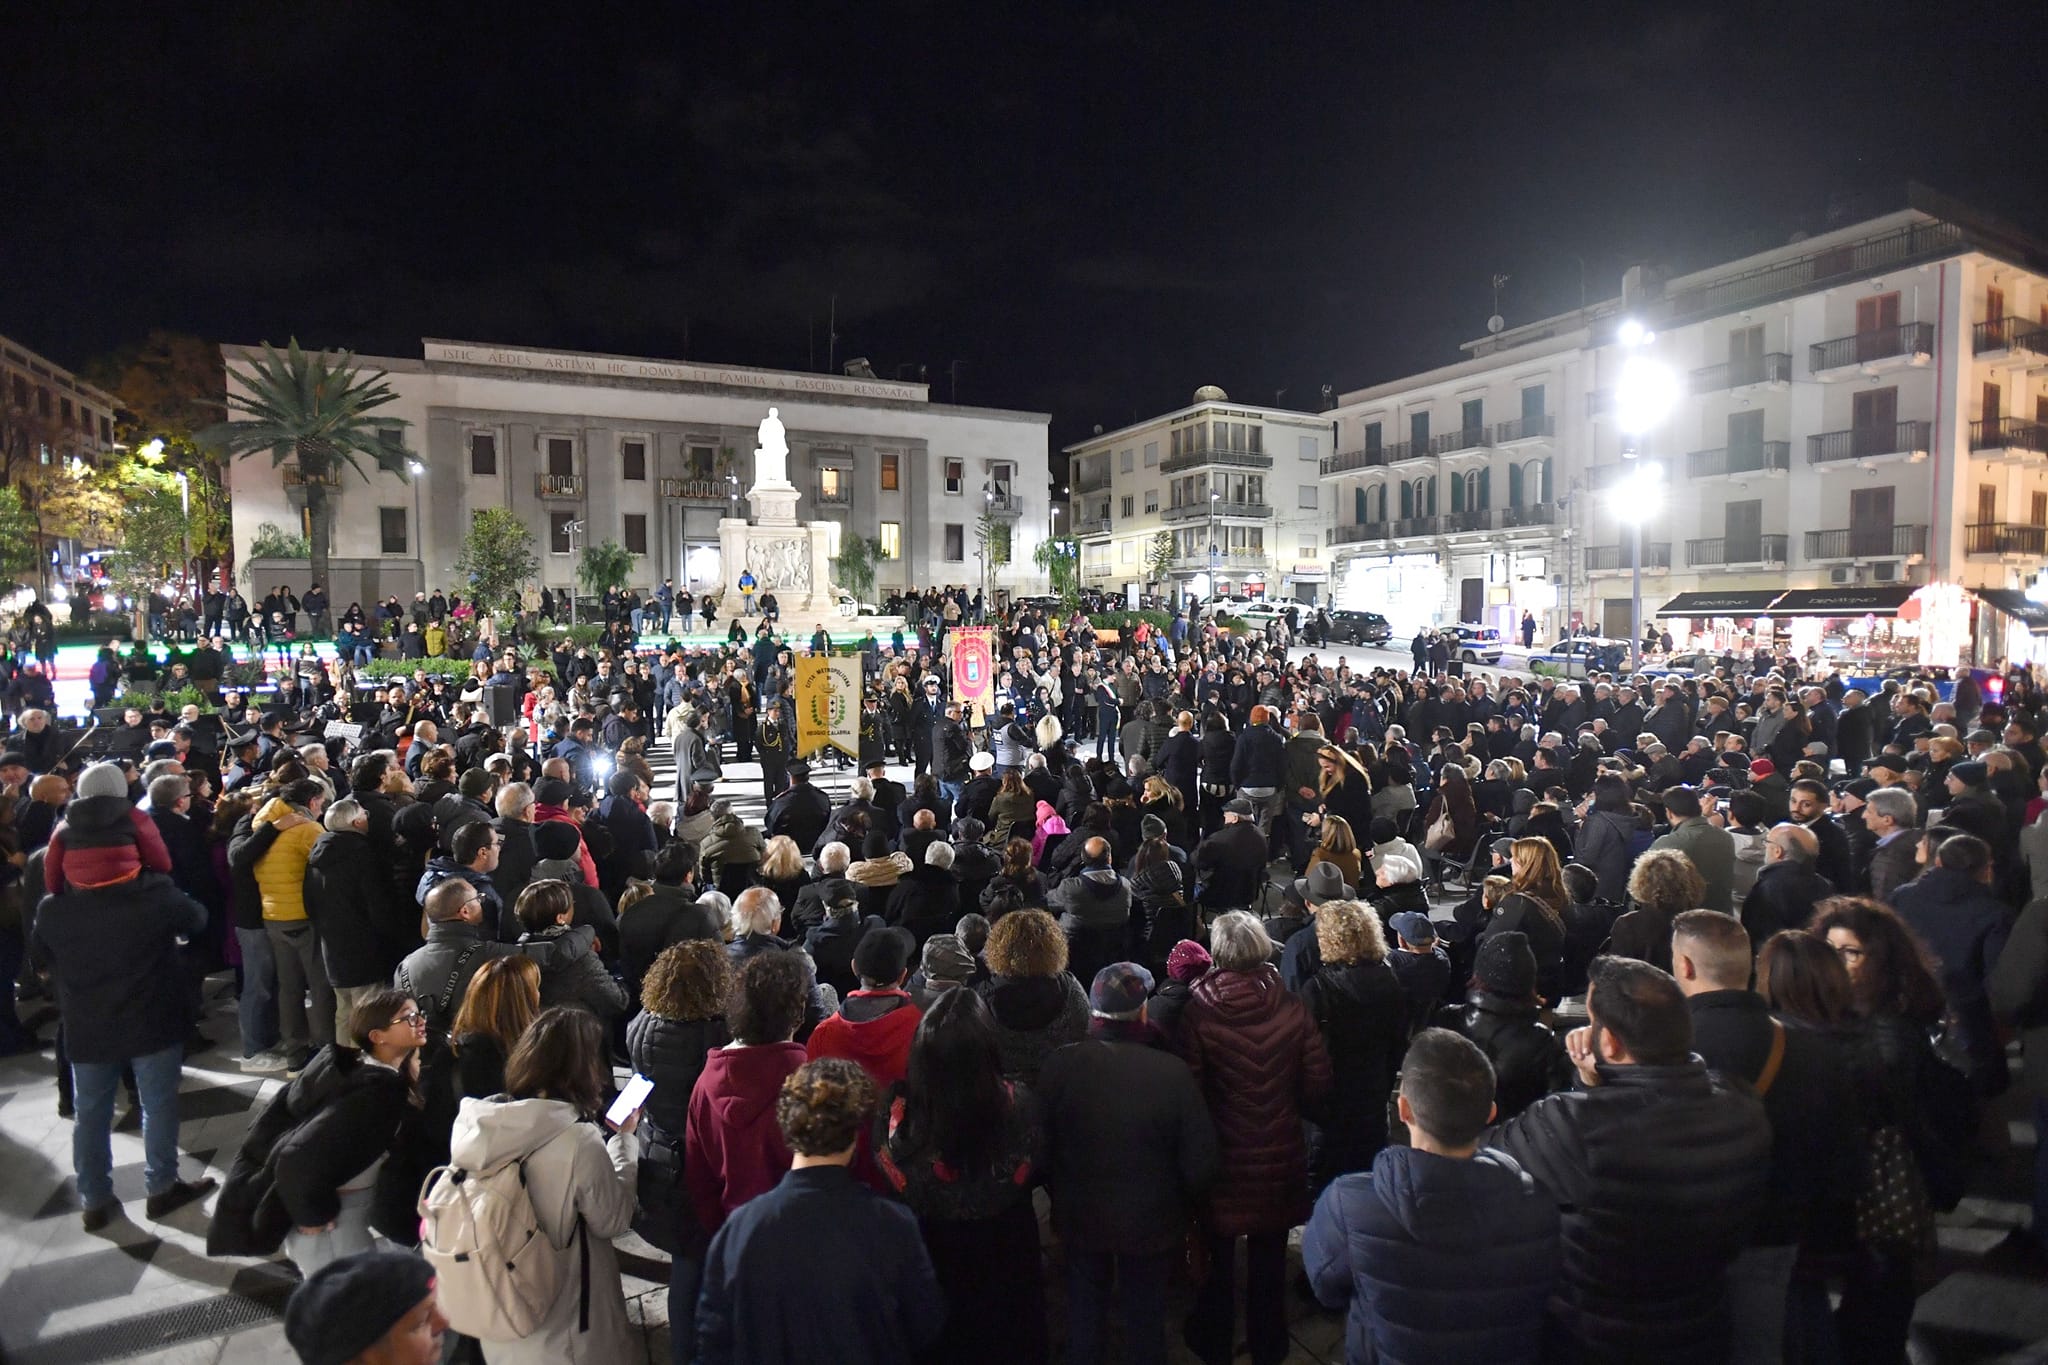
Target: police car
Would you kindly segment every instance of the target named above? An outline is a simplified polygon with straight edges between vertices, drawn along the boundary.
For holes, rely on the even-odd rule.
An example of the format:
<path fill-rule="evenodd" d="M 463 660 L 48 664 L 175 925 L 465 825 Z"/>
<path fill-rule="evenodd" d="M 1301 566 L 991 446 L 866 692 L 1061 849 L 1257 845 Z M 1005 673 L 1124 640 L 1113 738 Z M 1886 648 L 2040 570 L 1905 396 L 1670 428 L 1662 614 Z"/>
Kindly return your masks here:
<path fill-rule="evenodd" d="M 1575 637 L 1557 643 L 1541 653 L 1530 656 L 1527 667 L 1535 675 L 1566 679 L 1584 679 L 1595 673 L 1618 673 L 1626 669 L 1629 656 L 1628 641 L 1599 637 Z"/>

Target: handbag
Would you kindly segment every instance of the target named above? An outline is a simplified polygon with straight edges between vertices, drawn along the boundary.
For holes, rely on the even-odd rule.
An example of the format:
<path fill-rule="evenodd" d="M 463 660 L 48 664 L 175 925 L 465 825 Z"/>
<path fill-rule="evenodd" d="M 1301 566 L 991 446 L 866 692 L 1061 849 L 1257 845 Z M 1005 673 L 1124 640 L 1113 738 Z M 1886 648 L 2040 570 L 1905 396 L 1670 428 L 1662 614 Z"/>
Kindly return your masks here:
<path fill-rule="evenodd" d="M 1933 1247 L 1934 1216 L 1920 1168 L 1904 1129 L 1896 1124 L 1886 1124 L 1871 1131 L 1865 1178 L 1855 1200 L 1855 1229 L 1858 1242 L 1869 1249 L 1900 1255 L 1916 1255 Z"/>
<path fill-rule="evenodd" d="M 1428 826 L 1424 840 L 1424 848 L 1430 852 L 1441 852 L 1452 845 L 1456 838 L 1456 830 L 1447 802 L 1444 810 L 1435 821 Z"/>

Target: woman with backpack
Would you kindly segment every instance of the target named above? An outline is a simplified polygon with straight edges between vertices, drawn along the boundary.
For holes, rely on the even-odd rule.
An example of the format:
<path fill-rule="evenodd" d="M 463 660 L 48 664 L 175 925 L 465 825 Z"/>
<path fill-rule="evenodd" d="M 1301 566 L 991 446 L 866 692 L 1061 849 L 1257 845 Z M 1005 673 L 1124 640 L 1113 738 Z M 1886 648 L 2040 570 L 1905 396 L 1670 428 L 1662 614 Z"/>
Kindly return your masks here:
<path fill-rule="evenodd" d="M 359 1001 L 349 1020 L 353 1046 L 325 1046 L 265 1110 L 247 1135 L 215 1212 L 208 1245 L 211 1254 L 269 1254 L 280 1243 L 305 1276 L 342 1257 L 374 1249 L 377 1230 L 404 1241 L 411 1223 L 417 1161 L 410 1159 L 422 1136 L 416 1055 L 426 1035 L 425 1020 L 412 996 L 384 988 Z"/>
<path fill-rule="evenodd" d="M 633 1220 L 640 1149 L 637 1109 L 607 1138 L 600 1127 L 609 1073 L 605 1030 L 588 1010 L 557 1006 L 537 1016 L 508 1059 L 505 1096 L 463 1100 L 451 1141 L 451 1164 L 481 1186 L 493 1171 L 515 1166 L 537 1225 L 557 1255 L 550 1270 L 560 1287 L 531 1329 L 515 1340 L 498 1340 L 506 1304 L 485 1278 L 485 1262 L 510 1260 L 514 1247 L 486 1247 L 506 1254 L 458 1261 L 434 1248 L 442 1234 L 431 1208 L 452 1182 L 443 1179 L 428 1191 L 427 1256 L 439 1272 L 442 1308 L 456 1330 L 484 1338 L 485 1359 L 493 1365 L 617 1362 L 642 1352 L 640 1342 L 627 1319 L 614 1240 L 628 1230 Z M 464 1222 L 459 1215 L 445 1220 L 451 1228 Z M 522 1271 L 533 1262 L 521 1255 Z"/>

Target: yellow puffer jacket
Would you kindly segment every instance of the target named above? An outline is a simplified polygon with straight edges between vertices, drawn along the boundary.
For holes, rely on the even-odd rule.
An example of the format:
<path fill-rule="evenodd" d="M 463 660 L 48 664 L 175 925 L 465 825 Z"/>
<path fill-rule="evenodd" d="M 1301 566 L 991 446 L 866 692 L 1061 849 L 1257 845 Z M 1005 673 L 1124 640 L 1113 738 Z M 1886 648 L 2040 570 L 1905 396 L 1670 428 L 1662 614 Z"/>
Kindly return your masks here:
<path fill-rule="evenodd" d="M 260 893 L 262 919 L 266 921 L 299 922 L 307 918 L 304 900 L 304 878 L 309 855 L 321 832 L 320 822 L 303 818 L 300 823 L 280 832 L 275 842 L 254 867 L 254 877 Z M 287 802 L 273 797 L 259 812 L 254 822 L 258 825 L 278 823 L 299 812 Z"/>

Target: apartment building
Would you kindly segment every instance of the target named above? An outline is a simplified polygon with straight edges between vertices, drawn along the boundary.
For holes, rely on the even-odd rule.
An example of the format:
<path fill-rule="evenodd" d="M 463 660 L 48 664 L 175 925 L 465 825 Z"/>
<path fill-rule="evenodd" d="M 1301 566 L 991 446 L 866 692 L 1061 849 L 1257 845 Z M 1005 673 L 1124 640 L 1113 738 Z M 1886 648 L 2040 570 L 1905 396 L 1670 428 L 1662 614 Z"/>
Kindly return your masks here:
<path fill-rule="evenodd" d="M 75 455 L 90 460 L 113 448 L 117 399 L 80 379 L 65 368 L 10 339 L 0 335 L 0 414 L 5 414 L 10 460 L 32 456 L 45 463 Z"/>
<path fill-rule="evenodd" d="M 1066 446 L 1074 536 L 1079 544 L 1083 585 L 1120 593 L 1148 590 L 1183 595 L 1247 595 L 1314 603 L 1328 600 L 1329 571 L 1324 534 L 1330 516 L 1319 472 L 1332 447 L 1328 416 L 1232 402 L 1221 388 L 1204 385 L 1186 407 Z"/>
<path fill-rule="evenodd" d="M 333 524 L 336 600 L 343 603 L 438 586 L 460 588 L 454 566 L 472 513 L 486 507 L 512 508 L 539 540 L 542 585 L 567 588 L 582 547 L 612 538 L 637 557 L 633 582 L 645 588 L 669 576 L 697 591 L 723 583 L 717 523 L 726 516 L 746 517 L 757 427 L 773 404 L 786 428 L 789 479 L 803 492 L 796 514 L 880 539 L 884 553 L 875 589 L 982 583 L 980 524 L 985 513 L 1009 532 L 1009 560 L 987 567 L 991 588 L 1035 592 L 1045 583 L 1031 556 L 1050 529 L 1048 415 L 934 403 L 923 383 L 429 339 L 420 358 L 359 356 L 359 364 L 386 371 L 397 398 L 379 413 L 423 468 L 410 483 L 390 474 L 343 475 L 331 490 L 341 503 Z M 246 557 L 259 525 L 301 526 L 305 515 L 304 478 L 294 467 L 242 460 L 231 471 L 237 556 Z M 226 347 L 231 382 L 252 348 Z"/>
<path fill-rule="evenodd" d="M 1680 632 L 1725 639 L 1765 619 L 1802 618 L 1801 636 L 1915 634 L 1916 588 L 1951 584 L 1970 619 L 1940 624 L 1985 657 L 2029 655 L 2033 589 L 2048 557 L 2048 247 L 1935 195 L 1916 190 L 1909 208 L 1680 277 L 1632 269 L 1619 297 L 1467 343 L 1464 362 L 1341 397 L 1336 416 L 1339 448 L 1322 470 L 1336 497 L 1337 599 L 1345 606 L 1390 602 L 1397 626 L 1467 619 L 1507 629 L 1529 608 L 1547 636 L 1576 620 L 1612 636 L 1628 631 L 1635 527 L 1641 525 L 1644 614 L 1676 623 Z M 1658 424 L 1632 438 L 1616 422 L 1618 377 L 1630 355 L 1648 356 L 1677 376 L 1677 398 Z M 1640 464 L 1662 473 L 1647 497 L 1635 474 Z M 1649 333 L 1631 347 L 1625 322 Z"/>

